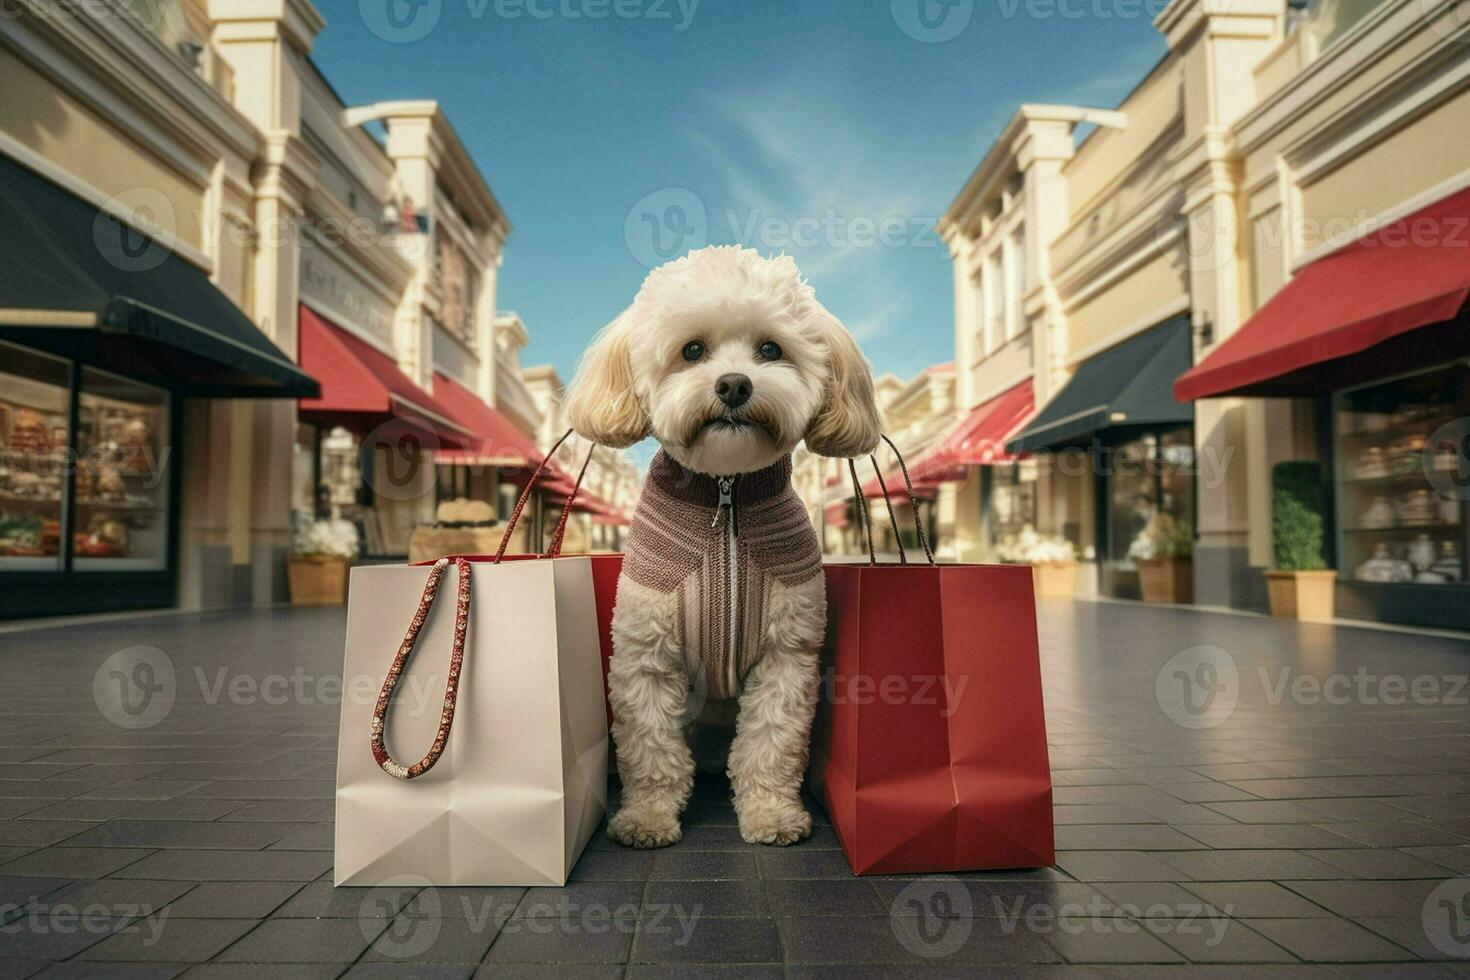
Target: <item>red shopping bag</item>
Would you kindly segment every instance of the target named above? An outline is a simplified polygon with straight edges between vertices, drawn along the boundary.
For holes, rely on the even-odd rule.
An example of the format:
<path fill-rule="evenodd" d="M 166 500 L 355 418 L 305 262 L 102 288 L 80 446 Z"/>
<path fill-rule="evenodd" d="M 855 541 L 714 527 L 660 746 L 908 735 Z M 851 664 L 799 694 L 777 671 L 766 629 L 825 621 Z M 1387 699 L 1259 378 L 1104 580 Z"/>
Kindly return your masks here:
<path fill-rule="evenodd" d="M 572 503 L 578 492 L 593 451 L 588 451 L 563 510 L 546 554 L 505 554 L 516 525 L 534 487 L 550 462 L 550 458 L 572 433 L 569 429 L 555 444 L 536 468 L 521 494 L 509 518 L 496 555 L 476 555 L 458 556 L 470 561 L 512 561 L 559 557 Z M 623 559 L 622 554 L 599 554 L 584 556 L 590 559 L 597 616 L 598 633 L 602 664 L 603 685 L 608 724 L 612 724 L 613 716 L 607 697 L 607 677 L 613 650 L 611 634 L 612 616 Z M 431 561 L 419 564 L 433 565 Z"/>
<path fill-rule="evenodd" d="M 1051 783 L 1044 721 L 1032 576 L 1030 567 L 938 564 L 878 564 L 871 553 L 869 564 L 826 564 L 828 627 L 810 773 L 814 791 L 825 806 L 854 874 L 891 874 L 1048 866 L 1054 862 Z"/>

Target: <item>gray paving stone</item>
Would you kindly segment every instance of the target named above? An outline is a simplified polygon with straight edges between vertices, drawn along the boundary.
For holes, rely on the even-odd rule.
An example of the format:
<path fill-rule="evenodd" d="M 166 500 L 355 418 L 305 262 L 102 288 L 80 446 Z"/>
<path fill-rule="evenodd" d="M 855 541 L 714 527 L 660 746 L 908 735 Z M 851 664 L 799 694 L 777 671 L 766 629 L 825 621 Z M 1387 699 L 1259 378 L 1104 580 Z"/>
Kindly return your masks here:
<path fill-rule="evenodd" d="M 655 853 L 650 877 L 656 880 L 699 880 L 752 879 L 757 877 L 755 854 L 737 852 L 684 850 L 676 847 L 661 849 Z"/>
<path fill-rule="evenodd" d="M 348 964 L 356 961 L 388 924 L 386 920 L 330 919 L 277 919 L 265 921 L 218 955 L 218 959 L 224 962 L 242 962 L 264 964 L 289 963 L 335 963 Z"/>
<path fill-rule="evenodd" d="M 640 920 L 630 959 L 634 963 L 774 963 L 781 961 L 781 948 L 774 919 L 759 917 L 704 917 L 689 915 L 676 917 L 672 916 Z"/>
<path fill-rule="evenodd" d="M 400 970 L 416 970 L 419 964 L 460 964 L 472 968 L 480 963 L 501 929 L 503 922 L 490 919 L 447 917 L 402 916 L 394 920 L 376 939 L 363 956 L 362 962 L 380 962 L 398 964 Z"/>
<path fill-rule="evenodd" d="M 1332 918 L 1334 913 L 1273 882 L 1219 882 L 1203 883 L 1187 882 L 1182 887 L 1228 915 L 1244 918 Z"/>
<path fill-rule="evenodd" d="M 231 881 L 227 882 L 206 882 L 193 887 L 188 893 L 169 906 L 170 915 L 179 919 L 244 919 L 259 920 L 271 915 L 301 887 L 299 882 L 256 881 L 252 882 Z"/>
<path fill-rule="evenodd" d="M 681 881 L 651 881 L 642 900 L 644 917 L 682 913 L 711 917 L 734 916 L 768 916 L 772 910 L 767 898 L 769 882 L 736 880 Z M 868 884 L 854 881 L 843 884 L 861 885 L 866 889 Z M 534 891 L 527 899 L 535 898 Z"/>
<path fill-rule="evenodd" d="M 332 866 L 332 857 L 330 853 L 310 852 L 211 850 L 168 850 L 156 852 L 120 872 L 118 876 L 204 881 L 313 881 Z M 83 852 L 95 849 L 76 849 Z"/>
<path fill-rule="evenodd" d="M 137 961 L 190 963 L 207 961 L 255 927 L 257 923 L 248 920 L 176 919 L 170 922 L 166 915 L 156 915 L 131 923 L 119 932 L 83 952 L 82 959 L 113 961 Z"/>
<path fill-rule="evenodd" d="M 98 878 L 112 874 L 146 859 L 153 852 L 148 849 L 53 846 L 32 852 L 0 866 L 0 875 L 31 875 L 47 877 Z"/>
<path fill-rule="evenodd" d="M 619 926 L 598 916 L 590 922 L 583 916 L 566 918 L 538 917 L 515 918 L 505 924 L 490 949 L 485 962 L 491 964 L 530 963 L 539 964 L 626 963 L 631 949 L 636 916 L 630 929 L 625 919 Z"/>
<path fill-rule="evenodd" d="M 285 902 L 268 914 L 275 918 L 357 918 L 361 917 L 389 919 L 394 917 L 413 901 L 420 890 L 419 886 L 406 887 L 338 888 L 326 881 L 315 881 L 302 887 L 286 886 L 291 889 Z"/>
<path fill-rule="evenodd" d="M 1321 920 L 1295 919 L 1246 920 L 1250 927 L 1301 959 L 1316 962 L 1387 962 L 1416 959 L 1412 953 L 1356 924 L 1343 919 Z"/>
<path fill-rule="evenodd" d="M 830 964 L 848 966 L 867 964 L 886 964 L 916 966 L 932 965 L 942 955 L 944 964 L 959 967 L 999 964 L 1061 963 L 1061 956 L 1042 936 L 1021 926 L 1008 934 L 1000 921 L 992 919 L 955 919 L 923 924 L 906 918 L 864 918 L 837 916 L 833 917 L 794 917 L 777 921 L 787 962 L 796 965 Z"/>
<path fill-rule="evenodd" d="M 124 820 L 111 821 L 77 835 L 66 842 L 71 846 L 136 847 L 171 849 L 232 849 L 253 850 L 265 847 L 299 831 L 303 825 L 293 824 L 250 822 L 230 823 L 220 822 Z"/>

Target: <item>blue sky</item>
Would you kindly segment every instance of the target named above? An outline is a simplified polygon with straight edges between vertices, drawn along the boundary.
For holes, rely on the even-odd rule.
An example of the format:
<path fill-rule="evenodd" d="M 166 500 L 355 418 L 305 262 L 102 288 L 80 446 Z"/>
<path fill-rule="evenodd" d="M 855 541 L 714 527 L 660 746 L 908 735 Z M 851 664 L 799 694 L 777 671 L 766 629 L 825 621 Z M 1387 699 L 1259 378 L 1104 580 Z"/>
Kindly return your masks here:
<path fill-rule="evenodd" d="M 950 258 L 932 227 L 1020 102 L 1063 102 L 1114 107 L 1165 50 L 1150 16 L 1158 0 L 943 0 L 811 0 L 317 0 L 327 22 L 313 56 L 347 103 L 427 97 L 441 102 L 514 224 L 501 273 L 500 307 L 520 311 L 533 335 L 524 363 L 553 363 L 568 381 L 587 339 L 630 301 L 651 263 L 678 246 L 738 242 L 795 256 L 823 301 L 855 331 L 876 369 L 905 376 L 953 356 L 953 319 Z"/>

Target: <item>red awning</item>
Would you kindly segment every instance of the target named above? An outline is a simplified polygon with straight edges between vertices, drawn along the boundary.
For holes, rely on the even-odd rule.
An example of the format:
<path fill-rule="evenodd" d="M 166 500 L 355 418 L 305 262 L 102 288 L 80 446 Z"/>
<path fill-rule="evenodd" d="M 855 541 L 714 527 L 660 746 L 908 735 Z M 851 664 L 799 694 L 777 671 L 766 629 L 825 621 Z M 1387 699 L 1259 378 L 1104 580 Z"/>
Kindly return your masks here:
<path fill-rule="evenodd" d="M 1466 189 L 1389 225 L 1308 265 L 1264 304 L 1248 322 L 1175 383 L 1174 392 L 1180 401 L 1223 395 L 1284 396 L 1313 394 L 1463 354 L 1470 346 L 1463 325 L 1405 337 L 1409 332 L 1455 319 L 1470 299 L 1470 189 Z"/>
<path fill-rule="evenodd" d="M 300 365 L 321 383 L 321 397 L 299 400 L 299 410 L 305 415 L 318 417 L 327 423 L 359 428 L 376 425 L 389 419 L 398 419 L 433 436 L 442 445 L 458 447 L 473 440 L 470 428 L 432 394 L 417 386 L 388 355 L 302 305 L 299 309 Z"/>
<path fill-rule="evenodd" d="M 920 452 L 907 462 L 916 497 L 933 498 L 942 483 L 963 480 L 967 467 L 974 465 L 992 465 L 1014 461 L 1015 457 L 1004 452 L 1005 443 L 1035 415 L 1034 387 L 1031 380 L 1027 379 L 977 407 L 932 446 Z M 883 475 L 891 495 L 904 496 L 902 475 L 896 464 Z M 879 480 L 875 477 L 863 486 L 864 497 L 881 498 Z"/>
<path fill-rule="evenodd" d="M 531 438 L 517 429 L 511 421 L 460 382 L 442 373 L 435 372 L 435 392 L 441 401 L 470 425 L 474 439 L 463 448 L 444 450 L 436 453 L 436 462 L 449 464 L 521 467 L 535 467 L 543 457 Z"/>
<path fill-rule="evenodd" d="M 836 528 L 846 527 L 849 522 L 849 502 L 845 500 L 827 504 L 824 510 L 824 522 L 826 526 Z"/>

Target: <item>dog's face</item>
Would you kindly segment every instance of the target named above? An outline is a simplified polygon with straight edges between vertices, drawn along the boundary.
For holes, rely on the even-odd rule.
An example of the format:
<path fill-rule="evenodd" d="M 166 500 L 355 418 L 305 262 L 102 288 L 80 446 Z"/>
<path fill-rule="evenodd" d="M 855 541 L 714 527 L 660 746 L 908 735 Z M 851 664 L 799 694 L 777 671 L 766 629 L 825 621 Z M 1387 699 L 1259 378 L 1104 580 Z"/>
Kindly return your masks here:
<path fill-rule="evenodd" d="M 565 405 L 572 428 L 596 442 L 620 448 L 652 434 L 672 457 L 691 470 L 713 476 L 761 470 L 791 451 L 804 437 L 812 451 L 831 456 L 858 456 L 874 450 L 880 426 L 869 368 L 845 328 L 818 301 L 789 257 L 766 259 L 753 250 L 723 245 L 694 252 L 651 272 L 631 306 L 602 332 L 587 353 Z"/>

